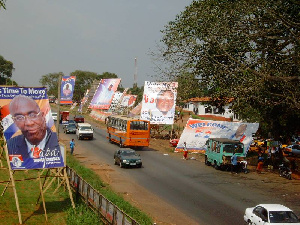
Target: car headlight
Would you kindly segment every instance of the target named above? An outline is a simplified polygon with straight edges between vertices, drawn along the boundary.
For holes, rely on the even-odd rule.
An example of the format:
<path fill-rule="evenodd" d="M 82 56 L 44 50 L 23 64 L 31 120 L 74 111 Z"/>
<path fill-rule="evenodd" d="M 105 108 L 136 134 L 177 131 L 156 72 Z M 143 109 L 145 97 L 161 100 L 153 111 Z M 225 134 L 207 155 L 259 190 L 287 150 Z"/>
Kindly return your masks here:
<path fill-rule="evenodd" d="M 127 161 L 128 160 L 123 160 L 123 163 L 126 163 Z"/>
<path fill-rule="evenodd" d="M 140 160 L 136 160 L 137 163 L 140 163 L 142 161 Z"/>

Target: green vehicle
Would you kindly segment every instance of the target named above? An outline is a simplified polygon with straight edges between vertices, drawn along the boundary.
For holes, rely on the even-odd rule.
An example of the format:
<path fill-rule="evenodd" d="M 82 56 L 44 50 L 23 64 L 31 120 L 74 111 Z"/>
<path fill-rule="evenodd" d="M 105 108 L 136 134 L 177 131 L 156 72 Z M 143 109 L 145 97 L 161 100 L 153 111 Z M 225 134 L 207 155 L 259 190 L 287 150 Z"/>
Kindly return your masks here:
<path fill-rule="evenodd" d="M 245 145 L 237 140 L 233 140 L 225 138 L 209 138 L 206 143 L 207 149 L 205 155 L 205 164 L 208 165 L 213 165 L 215 169 L 225 169 L 231 166 L 231 158 L 235 151 L 239 161 L 241 158 L 245 158 L 246 154 L 244 146 Z"/>

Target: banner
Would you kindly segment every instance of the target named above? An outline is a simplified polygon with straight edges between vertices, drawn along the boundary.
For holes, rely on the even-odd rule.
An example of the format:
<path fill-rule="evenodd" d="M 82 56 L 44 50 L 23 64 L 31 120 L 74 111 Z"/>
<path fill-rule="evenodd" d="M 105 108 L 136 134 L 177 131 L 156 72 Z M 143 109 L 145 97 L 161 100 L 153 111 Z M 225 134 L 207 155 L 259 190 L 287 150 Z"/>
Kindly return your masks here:
<path fill-rule="evenodd" d="M 8 155 L 12 170 L 33 169 L 56 168 L 65 166 L 62 152 L 59 145 L 55 127 L 46 91 L 46 88 L 7 87 L 0 87 L 0 102 L 2 119 L 1 124 L 3 128 L 4 137 L 7 143 Z"/>
<path fill-rule="evenodd" d="M 115 92 L 121 80 L 122 79 L 101 79 L 101 80 L 98 87 L 90 104 L 89 108 L 96 109 L 109 109 L 110 106 Z"/>
<path fill-rule="evenodd" d="M 61 95 L 60 104 L 71 104 L 74 102 L 72 101 L 75 84 L 75 81 L 76 77 L 74 76 L 64 76 L 62 77 L 61 86 Z"/>
<path fill-rule="evenodd" d="M 80 105 L 78 109 L 79 112 L 82 112 L 82 109 L 83 107 L 86 103 L 88 99 L 89 95 L 89 89 L 87 89 L 86 94 L 85 92 L 84 96 L 81 101 Z"/>
<path fill-rule="evenodd" d="M 127 95 L 123 96 L 121 104 L 122 107 L 132 107 L 134 104 L 137 98 L 137 95 Z"/>
<path fill-rule="evenodd" d="M 176 82 L 153 82 L 145 81 L 143 100 L 142 101 L 141 119 L 149 120 L 151 124 L 173 124 L 174 120 L 176 99 L 178 83 Z"/>
<path fill-rule="evenodd" d="M 205 120 L 193 119 L 189 119 L 183 132 L 181 136 L 175 151 L 183 151 L 183 143 L 186 142 L 188 151 L 196 152 L 200 151 L 201 152 L 205 152 L 206 148 L 206 141 L 210 138 L 226 138 L 234 140 L 238 140 L 244 144 L 246 150 L 248 150 L 253 139 L 251 134 L 255 133 L 260 125 L 257 123 L 244 123 L 238 122 L 216 121 Z"/>

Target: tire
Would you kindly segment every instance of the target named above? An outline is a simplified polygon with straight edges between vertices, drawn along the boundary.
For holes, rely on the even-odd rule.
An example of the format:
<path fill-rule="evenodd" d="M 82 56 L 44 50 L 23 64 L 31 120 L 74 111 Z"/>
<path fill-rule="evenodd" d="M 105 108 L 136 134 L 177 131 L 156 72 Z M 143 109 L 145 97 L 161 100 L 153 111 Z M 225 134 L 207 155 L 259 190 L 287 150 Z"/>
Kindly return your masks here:
<path fill-rule="evenodd" d="M 210 162 L 208 160 L 206 154 L 205 156 L 205 165 L 210 166 Z"/>
<path fill-rule="evenodd" d="M 252 223 L 249 219 L 247 222 L 248 225 L 252 225 Z"/>
<path fill-rule="evenodd" d="M 216 164 L 218 163 L 214 162 L 214 167 L 217 171 L 218 170 L 221 168 Z"/>

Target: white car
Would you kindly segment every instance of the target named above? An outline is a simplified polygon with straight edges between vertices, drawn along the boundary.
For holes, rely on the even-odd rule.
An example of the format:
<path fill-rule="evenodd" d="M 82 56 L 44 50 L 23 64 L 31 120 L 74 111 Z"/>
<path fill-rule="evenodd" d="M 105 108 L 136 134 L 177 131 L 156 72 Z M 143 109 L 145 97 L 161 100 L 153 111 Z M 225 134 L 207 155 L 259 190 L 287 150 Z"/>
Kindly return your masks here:
<path fill-rule="evenodd" d="M 244 220 L 247 224 L 256 225 L 273 225 L 271 224 L 282 225 L 287 224 L 300 225 L 300 221 L 296 215 L 294 214 L 292 210 L 287 207 L 280 204 L 260 204 L 255 207 L 245 209 Z"/>

